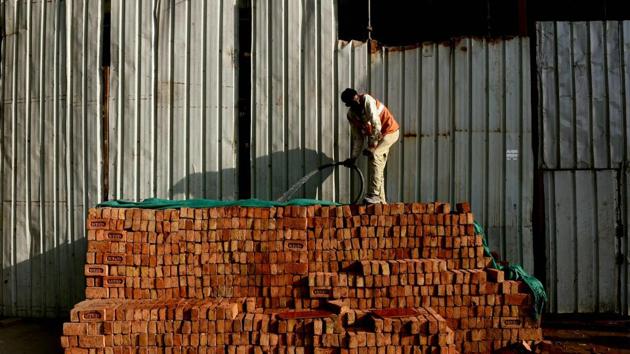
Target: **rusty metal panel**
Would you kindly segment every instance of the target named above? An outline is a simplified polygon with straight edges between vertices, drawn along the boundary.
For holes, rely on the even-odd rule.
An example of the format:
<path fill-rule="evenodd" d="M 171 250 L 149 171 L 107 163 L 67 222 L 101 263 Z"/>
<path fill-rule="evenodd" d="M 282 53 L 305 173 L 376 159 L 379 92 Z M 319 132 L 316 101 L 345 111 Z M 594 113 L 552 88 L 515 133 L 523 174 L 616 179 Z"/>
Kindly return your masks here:
<path fill-rule="evenodd" d="M 99 202 L 101 187 L 99 182 L 101 138 L 100 111 L 101 84 L 100 79 L 100 30 L 102 22 L 101 1 L 6 1 L 1 4 L 2 17 L 1 100 L 3 118 L 0 168 L 2 177 L 2 229 L 0 261 L 0 316 L 62 316 L 75 303 L 84 297 L 84 280 L 80 268 L 85 261 L 84 215 L 89 207 Z"/>
<path fill-rule="evenodd" d="M 454 202 L 464 200 L 471 201 L 478 220 L 487 227 L 491 247 L 512 262 L 524 264 L 526 269 L 533 271 L 533 255 L 531 218 L 533 194 L 533 160 L 531 140 L 530 53 L 529 38 L 515 38 L 502 40 L 464 39 L 448 44 L 429 43 L 413 48 L 382 48 L 370 53 L 366 43 L 336 41 L 335 3 L 331 0 L 282 3 L 268 0 L 253 1 L 252 146 L 252 189 L 254 198 L 275 199 L 302 176 L 326 162 L 343 160 L 350 155 L 350 131 L 346 118 L 346 108 L 338 97 L 347 86 L 371 93 L 386 104 L 402 126 L 401 141 L 392 148 L 386 172 L 389 201 L 444 200 Z M 337 168 L 304 187 L 298 196 L 349 202 L 358 190 L 356 180 L 346 168 Z M 359 166 L 366 172 L 365 158 L 359 160 Z"/>
<path fill-rule="evenodd" d="M 109 150 L 110 170 L 110 198 L 136 200 L 152 197 L 182 199 L 191 198 L 238 199 L 236 168 L 237 134 L 237 93 L 236 78 L 238 9 L 236 0 L 189 1 L 157 0 L 126 1 L 113 0 L 112 5 L 110 111 L 110 146 Z"/>

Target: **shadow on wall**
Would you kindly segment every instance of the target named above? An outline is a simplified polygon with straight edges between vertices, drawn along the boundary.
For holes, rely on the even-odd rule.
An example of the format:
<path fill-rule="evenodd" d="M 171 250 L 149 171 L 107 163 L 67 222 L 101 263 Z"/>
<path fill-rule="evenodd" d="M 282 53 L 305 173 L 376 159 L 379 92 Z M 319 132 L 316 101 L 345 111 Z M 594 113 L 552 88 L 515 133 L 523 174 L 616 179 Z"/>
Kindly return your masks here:
<path fill-rule="evenodd" d="M 30 225 L 30 235 L 16 235 L 20 237 L 30 237 L 28 249 L 9 251 L 23 256 L 17 258 L 26 259 L 13 265 L 7 264 L 10 258 L 5 256 L 5 263 L 0 271 L 0 317 L 41 317 L 66 318 L 73 306 L 84 299 L 85 279 L 83 274 L 86 256 L 87 244 L 84 234 L 76 231 L 85 228 L 85 220 L 74 222 L 74 234 L 70 236 L 66 218 L 61 216 L 59 228 L 54 237 L 50 236 L 51 230 L 40 230 L 38 225 Z M 274 200 L 284 193 L 290 186 L 304 175 L 322 164 L 334 162 L 331 158 L 325 154 L 312 150 L 290 150 L 256 158 L 253 165 L 256 170 L 252 178 L 252 184 L 256 187 L 254 197 Z M 191 186 L 203 186 L 206 182 L 220 179 L 221 171 L 192 174 L 176 183 L 171 189 L 172 194 L 184 196 L 188 190 L 189 198 L 204 198 L 204 193 L 196 192 Z M 319 177 L 315 176 L 299 191 L 293 196 L 296 198 L 316 198 L 318 189 L 324 180 L 332 175 L 334 169 L 326 169 Z M 56 247 L 44 245 L 47 250 L 42 253 L 39 248 L 41 236 L 46 240 L 55 240 Z M 266 179 L 258 177 L 263 175 L 270 176 Z M 264 195 L 273 196 L 268 198 Z"/>
<path fill-rule="evenodd" d="M 87 243 L 86 238 L 80 238 L 69 242 L 63 243 L 43 253 L 39 253 L 15 265 L 3 268 L 1 274 L 2 284 L 0 288 L 0 317 L 29 317 L 68 318 L 70 309 L 77 303 L 85 299 L 85 279 L 83 271 L 86 257 Z M 30 252 L 35 252 L 32 246 Z"/>
<path fill-rule="evenodd" d="M 270 155 L 262 156 L 255 159 L 250 168 L 252 172 L 252 198 L 271 200 L 276 200 L 296 182 L 303 176 L 322 165 L 334 162 L 332 158 L 323 153 L 308 149 L 294 149 L 283 152 L 275 152 Z M 230 169 L 219 171 L 192 173 L 176 182 L 169 191 L 169 195 L 180 196 L 174 199 L 184 198 L 186 196 L 190 199 L 206 198 L 210 195 L 222 195 L 216 191 L 204 190 L 203 186 L 207 186 L 209 181 L 220 181 L 222 175 L 230 175 L 236 170 Z M 317 198 L 317 191 L 324 181 L 333 174 L 333 168 L 323 170 L 319 175 L 319 179 L 316 175 L 299 190 L 295 193 L 294 198 L 306 198 L 313 199 Z M 223 199 L 232 199 L 227 197 Z"/>

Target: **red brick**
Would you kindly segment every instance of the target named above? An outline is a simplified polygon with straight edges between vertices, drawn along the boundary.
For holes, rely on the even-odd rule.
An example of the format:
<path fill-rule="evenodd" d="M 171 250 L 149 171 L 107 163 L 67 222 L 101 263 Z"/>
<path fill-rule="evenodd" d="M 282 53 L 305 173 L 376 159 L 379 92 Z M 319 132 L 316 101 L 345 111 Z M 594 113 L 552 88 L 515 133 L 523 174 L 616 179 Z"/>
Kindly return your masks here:
<path fill-rule="evenodd" d="M 469 203 L 465 202 L 461 202 L 463 203 L 457 203 L 456 206 L 458 213 L 469 213 L 471 212 L 471 208 Z"/>
<path fill-rule="evenodd" d="M 530 298 L 529 294 L 520 294 L 516 293 L 518 294 L 508 294 L 504 295 L 504 303 L 508 305 L 525 305 L 529 304 L 529 300 Z"/>
<path fill-rule="evenodd" d="M 126 232 L 124 231 L 106 231 L 104 236 L 105 240 L 109 241 L 120 242 L 126 242 Z"/>
<path fill-rule="evenodd" d="M 103 261 L 105 264 L 118 265 L 123 265 L 127 264 L 127 254 L 123 253 L 105 253 L 103 257 Z"/>
<path fill-rule="evenodd" d="M 284 242 L 284 250 L 287 251 L 306 251 L 307 249 L 306 245 L 306 241 L 302 240 L 288 240 Z"/>
<path fill-rule="evenodd" d="M 325 318 L 330 317 L 334 314 L 332 312 L 320 310 L 311 310 L 307 311 L 289 311 L 281 312 L 276 314 L 277 317 L 284 320 L 293 319 L 304 319 L 321 318 Z"/>
<path fill-rule="evenodd" d="M 109 296 L 109 289 L 102 287 L 87 287 L 85 291 L 87 300 L 88 299 L 99 299 L 108 298 Z"/>
<path fill-rule="evenodd" d="M 332 295 L 332 288 L 328 287 L 310 287 L 310 297 L 313 298 L 330 298 Z"/>
<path fill-rule="evenodd" d="M 105 347 L 105 336 L 100 335 L 98 336 L 83 336 L 79 337 L 79 346 L 83 348 L 101 348 Z"/>
<path fill-rule="evenodd" d="M 109 229 L 109 219 L 97 218 L 88 218 L 87 223 L 87 229 L 90 230 L 105 230 Z"/>
<path fill-rule="evenodd" d="M 84 322 L 101 322 L 106 320 L 105 315 L 105 309 L 90 309 L 88 310 L 79 310 L 78 313 L 79 321 Z"/>
<path fill-rule="evenodd" d="M 515 317 L 502 317 L 500 320 L 500 327 L 503 328 L 521 328 L 523 324 L 523 320 L 521 318 Z"/>
<path fill-rule="evenodd" d="M 125 285 L 126 277 L 122 276 L 108 276 L 103 279 L 104 283 L 104 287 L 109 288 L 121 288 L 125 287 Z"/>
<path fill-rule="evenodd" d="M 77 323 L 72 322 L 68 323 L 64 323 L 63 326 L 63 334 L 67 336 L 80 336 L 85 335 L 87 334 L 87 330 L 88 324 L 86 323 Z"/>
<path fill-rule="evenodd" d="M 89 264 L 84 266 L 84 275 L 87 276 L 107 276 L 108 274 L 108 266 L 106 265 L 93 265 L 95 264 L 89 265 Z"/>

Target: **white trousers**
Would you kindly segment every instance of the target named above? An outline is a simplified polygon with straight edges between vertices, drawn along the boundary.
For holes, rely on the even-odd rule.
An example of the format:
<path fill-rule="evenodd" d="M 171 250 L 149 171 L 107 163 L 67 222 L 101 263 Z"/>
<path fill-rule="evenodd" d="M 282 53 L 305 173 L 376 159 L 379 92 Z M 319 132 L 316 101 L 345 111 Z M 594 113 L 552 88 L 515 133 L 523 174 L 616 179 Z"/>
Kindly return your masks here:
<path fill-rule="evenodd" d="M 384 204 L 386 204 L 384 173 L 390 148 L 399 138 L 399 130 L 384 136 L 382 140 L 377 147 L 370 149 L 373 154 L 368 160 L 368 166 L 369 178 L 366 197 Z"/>

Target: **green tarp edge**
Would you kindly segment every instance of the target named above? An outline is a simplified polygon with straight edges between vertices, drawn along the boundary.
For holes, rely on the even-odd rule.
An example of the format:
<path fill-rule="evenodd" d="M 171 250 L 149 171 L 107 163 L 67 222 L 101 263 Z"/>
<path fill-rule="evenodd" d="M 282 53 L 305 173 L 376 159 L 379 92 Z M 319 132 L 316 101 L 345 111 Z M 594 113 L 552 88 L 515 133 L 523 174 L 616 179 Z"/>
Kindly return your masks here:
<path fill-rule="evenodd" d="M 498 264 L 492 255 L 487 244 L 485 232 L 482 226 L 475 221 L 474 225 L 476 233 L 482 235 L 483 243 L 485 254 L 491 258 L 492 262 L 491 268 L 501 270 L 504 272 L 506 280 L 521 280 L 528 286 L 534 298 L 534 315 L 537 320 L 540 316 L 547 301 L 547 295 L 541 282 L 532 275 L 528 273 L 519 265 L 514 265 L 510 264 L 505 266 Z"/>
<path fill-rule="evenodd" d="M 122 200 L 114 200 L 103 202 L 96 206 L 100 207 L 129 208 L 156 209 L 198 208 L 229 207 L 235 206 L 244 207 L 257 207 L 262 208 L 292 206 L 312 206 L 316 205 L 327 206 L 336 206 L 341 204 L 330 201 L 310 199 L 293 199 L 286 202 L 280 202 L 255 199 L 246 199 L 229 201 L 221 200 L 200 199 L 178 200 L 173 200 L 153 198 L 149 198 L 139 202 L 134 202 Z"/>

